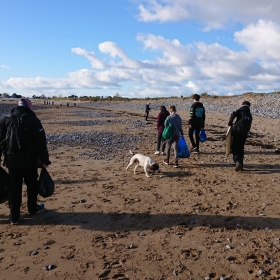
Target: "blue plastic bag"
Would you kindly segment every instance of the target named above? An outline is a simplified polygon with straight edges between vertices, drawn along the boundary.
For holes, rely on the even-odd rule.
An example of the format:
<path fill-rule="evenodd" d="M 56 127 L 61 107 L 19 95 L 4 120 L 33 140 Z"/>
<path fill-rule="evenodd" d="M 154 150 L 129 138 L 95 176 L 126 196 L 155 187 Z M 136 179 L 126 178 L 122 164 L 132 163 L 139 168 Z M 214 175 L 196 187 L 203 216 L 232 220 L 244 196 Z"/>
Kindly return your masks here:
<path fill-rule="evenodd" d="M 183 136 L 181 136 L 178 144 L 178 157 L 181 158 L 186 158 L 190 157 L 190 153 L 186 142 Z"/>
<path fill-rule="evenodd" d="M 203 128 L 200 133 L 200 142 L 205 142 L 207 140 L 207 136 L 205 131 Z"/>

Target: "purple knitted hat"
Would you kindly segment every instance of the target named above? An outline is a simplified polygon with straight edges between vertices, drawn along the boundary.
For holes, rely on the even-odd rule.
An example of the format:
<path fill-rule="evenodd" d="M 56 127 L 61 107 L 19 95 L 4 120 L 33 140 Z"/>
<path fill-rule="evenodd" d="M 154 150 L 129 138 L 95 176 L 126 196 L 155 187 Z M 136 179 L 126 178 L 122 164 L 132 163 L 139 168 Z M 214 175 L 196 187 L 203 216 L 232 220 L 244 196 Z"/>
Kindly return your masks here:
<path fill-rule="evenodd" d="M 23 97 L 19 99 L 18 102 L 18 106 L 24 106 L 30 109 L 32 108 L 32 104 L 30 100 L 31 99 L 25 98 L 27 97 Z"/>

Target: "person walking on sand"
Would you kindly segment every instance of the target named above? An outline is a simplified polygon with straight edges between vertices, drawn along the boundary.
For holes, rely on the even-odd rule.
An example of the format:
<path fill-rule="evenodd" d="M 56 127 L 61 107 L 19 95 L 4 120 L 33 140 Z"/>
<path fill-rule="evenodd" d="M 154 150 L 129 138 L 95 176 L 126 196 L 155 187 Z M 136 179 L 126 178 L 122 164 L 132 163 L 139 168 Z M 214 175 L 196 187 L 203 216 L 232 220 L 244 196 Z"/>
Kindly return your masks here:
<path fill-rule="evenodd" d="M 50 164 L 46 141 L 46 138 L 44 130 L 40 121 L 32 110 L 32 103 L 28 98 L 22 97 L 18 102 L 18 106 L 12 109 L 10 114 L 4 117 L 0 123 L 0 160 L 3 152 L 4 156 L 4 164 L 2 164 L 8 168 L 9 177 L 8 198 L 8 202 L 10 210 L 9 220 L 11 225 L 17 225 L 20 217 L 20 209 L 22 201 L 22 189 L 23 179 L 27 187 L 27 209 L 30 214 L 34 214 L 44 209 L 44 204 L 37 205 L 38 187 L 38 173 L 37 168 L 42 166 L 46 168 Z M 37 166 L 39 162 L 41 162 L 41 166 Z"/>
<path fill-rule="evenodd" d="M 192 146 L 192 147 L 189 152 L 194 152 L 199 153 L 199 141 L 200 133 L 201 129 L 203 129 L 205 125 L 205 110 L 203 105 L 204 104 L 199 101 L 200 99 L 200 95 L 194 93 L 193 98 L 193 103 L 190 109 L 190 113 L 189 126 L 189 136 Z M 193 135 L 195 130 L 195 141 Z"/>
<path fill-rule="evenodd" d="M 167 123 L 171 123 L 172 125 L 173 130 L 173 134 L 171 138 L 166 141 L 167 147 L 166 159 L 162 162 L 168 165 L 169 163 L 171 147 L 174 142 L 174 159 L 175 157 L 174 163 L 174 167 L 178 168 L 178 145 L 180 138 L 180 136 L 183 136 L 182 123 L 181 117 L 176 113 L 176 107 L 174 106 L 170 106 L 169 113 L 170 111 L 170 115 L 166 118 L 165 123 L 166 127 Z"/>
<path fill-rule="evenodd" d="M 146 103 L 145 112 L 145 118 L 147 122 L 148 120 L 148 116 L 151 109 L 150 107 L 150 103 L 148 103 L 150 102 Z"/>
<path fill-rule="evenodd" d="M 232 113 L 229 120 L 228 125 L 232 127 L 232 145 L 231 147 L 233 155 L 233 159 L 235 164 L 235 171 L 242 171 L 243 169 L 244 153 L 244 148 L 247 136 L 249 131 L 250 131 L 253 118 L 252 117 L 250 110 L 250 105 L 251 105 L 249 101 L 244 101 L 241 107 L 237 110 Z M 236 117 L 236 121 L 233 125 L 233 122 Z"/>
<path fill-rule="evenodd" d="M 161 106 L 160 108 L 160 112 L 157 117 L 157 129 L 158 133 L 157 144 L 157 149 L 155 153 L 153 154 L 159 155 L 160 153 L 160 147 L 162 141 L 162 150 L 161 154 L 163 155 L 165 150 L 166 142 L 163 138 L 162 135 L 164 128 L 164 124 L 166 119 L 170 114 L 167 110 L 165 106 Z"/>

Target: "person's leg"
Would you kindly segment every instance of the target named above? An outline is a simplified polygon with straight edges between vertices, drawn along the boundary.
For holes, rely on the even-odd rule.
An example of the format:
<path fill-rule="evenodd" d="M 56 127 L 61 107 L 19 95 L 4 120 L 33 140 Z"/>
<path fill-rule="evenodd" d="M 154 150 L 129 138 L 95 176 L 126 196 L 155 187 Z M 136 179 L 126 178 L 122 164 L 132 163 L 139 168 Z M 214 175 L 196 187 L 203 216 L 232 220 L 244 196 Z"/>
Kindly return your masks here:
<path fill-rule="evenodd" d="M 160 151 L 160 146 L 162 139 L 162 133 L 158 132 L 157 143 L 157 151 Z"/>
<path fill-rule="evenodd" d="M 174 152 L 175 164 L 178 164 L 178 145 L 180 138 L 180 136 L 175 136 L 174 139 Z"/>
<path fill-rule="evenodd" d="M 147 109 L 146 114 L 146 122 L 148 119 L 149 111 Z"/>
<path fill-rule="evenodd" d="M 166 146 L 167 141 L 163 138 L 162 139 L 162 153 L 164 153 Z"/>
<path fill-rule="evenodd" d="M 167 159 L 163 161 L 166 163 L 169 163 L 171 148 L 172 145 L 174 141 L 174 137 L 172 137 L 172 138 L 166 141 L 167 149 L 166 158 Z"/>
<path fill-rule="evenodd" d="M 193 126 L 192 128 L 189 128 L 189 138 L 191 142 L 192 146 L 192 148 L 195 148 L 196 146 L 193 135 L 194 131 L 194 130 Z"/>
<path fill-rule="evenodd" d="M 232 147 L 233 159 L 236 165 L 236 171 L 240 171 L 243 167 L 244 151 L 244 147 L 246 139 L 246 137 L 245 135 L 234 132 L 233 136 Z"/>
<path fill-rule="evenodd" d="M 14 222 L 14 223 L 18 222 L 18 221 L 20 217 L 20 208 L 22 200 L 22 189 L 23 177 L 23 173 L 21 168 L 9 168 L 9 187 L 8 194 L 10 213 L 9 218 L 10 222 Z"/>
<path fill-rule="evenodd" d="M 38 192 L 38 182 L 37 177 L 38 179 L 38 173 L 37 168 L 28 168 L 24 169 L 24 181 L 27 187 L 27 204 L 28 212 L 31 213 L 36 213 L 38 210 L 37 200 Z"/>
<path fill-rule="evenodd" d="M 199 151 L 200 137 L 200 135 L 201 127 L 195 127 L 195 131 L 196 145 L 195 145 L 197 149 L 196 150 L 198 153 Z"/>

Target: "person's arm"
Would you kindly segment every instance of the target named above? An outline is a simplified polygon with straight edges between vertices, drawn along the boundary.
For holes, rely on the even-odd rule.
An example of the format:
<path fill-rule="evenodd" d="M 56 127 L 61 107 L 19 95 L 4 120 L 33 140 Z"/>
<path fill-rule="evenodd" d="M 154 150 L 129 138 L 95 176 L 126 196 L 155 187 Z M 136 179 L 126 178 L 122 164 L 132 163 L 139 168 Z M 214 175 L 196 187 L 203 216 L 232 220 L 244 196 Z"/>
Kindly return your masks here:
<path fill-rule="evenodd" d="M 193 103 L 192 106 L 190 108 L 190 115 L 189 113 L 190 118 L 188 124 L 189 122 L 189 126 L 191 129 L 193 122 L 195 110 L 194 105 Z"/>
<path fill-rule="evenodd" d="M 205 124 L 206 114 L 205 113 L 205 109 L 203 105 L 203 113 L 202 117 L 203 121 L 203 124 L 202 128 L 204 128 Z"/>
<path fill-rule="evenodd" d="M 231 114 L 228 124 L 228 126 L 232 126 L 233 124 L 233 122 L 237 114 L 237 111 L 235 111 Z"/>
<path fill-rule="evenodd" d="M 52 163 L 49 160 L 49 156 L 47 148 L 46 137 L 45 132 L 42 125 L 40 121 L 36 117 L 34 132 L 34 143 L 39 157 L 42 162 L 43 166 L 46 167 Z"/>
<path fill-rule="evenodd" d="M 3 151 L 4 144 L 6 136 L 6 126 L 2 123 L 4 122 L 0 121 L 0 161 L 1 163 L 1 159 Z"/>
<path fill-rule="evenodd" d="M 180 125 L 179 127 L 180 131 L 182 137 L 183 135 L 182 123 L 182 119 L 180 117 Z"/>

